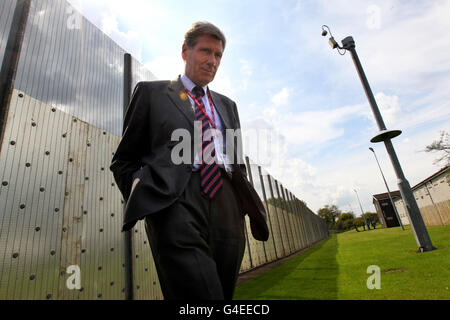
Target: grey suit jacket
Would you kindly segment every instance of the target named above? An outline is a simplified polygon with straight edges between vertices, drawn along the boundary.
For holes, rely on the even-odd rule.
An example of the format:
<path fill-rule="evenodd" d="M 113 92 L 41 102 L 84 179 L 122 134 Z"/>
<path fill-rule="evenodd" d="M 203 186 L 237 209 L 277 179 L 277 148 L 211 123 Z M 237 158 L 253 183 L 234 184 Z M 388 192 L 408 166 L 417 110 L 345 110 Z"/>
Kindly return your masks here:
<path fill-rule="evenodd" d="M 158 212 L 174 203 L 183 192 L 192 172 L 192 164 L 194 160 L 194 152 L 192 151 L 190 163 L 175 164 L 171 159 L 172 148 L 180 142 L 172 140 L 172 132 L 177 129 L 185 129 L 190 133 L 191 141 L 191 151 L 194 150 L 194 127 L 195 115 L 180 79 L 173 81 L 162 81 L 140 82 L 136 85 L 124 119 L 124 128 L 122 138 L 112 160 L 110 168 L 126 203 L 122 232 L 131 229 L 139 219 L 143 219 L 146 215 Z M 233 167 L 232 185 L 237 189 L 241 202 L 243 211 L 249 215 L 252 233 L 256 240 L 267 241 L 269 233 L 266 222 L 266 213 L 263 205 L 255 190 L 248 181 L 245 167 L 242 157 L 238 158 L 237 147 L 241 141 L 234 141 L 235 155 Z M 240 125 L 236 103 L 221 94 L 211 91 L 212 100 L 225 129 L 239 129 Z"/>

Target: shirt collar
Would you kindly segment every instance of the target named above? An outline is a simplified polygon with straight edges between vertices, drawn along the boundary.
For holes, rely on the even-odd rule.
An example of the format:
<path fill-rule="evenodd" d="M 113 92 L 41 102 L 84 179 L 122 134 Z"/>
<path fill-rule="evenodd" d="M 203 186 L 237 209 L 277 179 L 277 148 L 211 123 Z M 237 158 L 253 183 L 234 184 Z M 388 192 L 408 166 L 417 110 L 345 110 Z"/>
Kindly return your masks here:
<path fill-rule="evenodd" d="M 181 77 L 181 80 L 183 84 L 186 88 L 187 89 L 191 92 L 196 85 L 196 84 L 191 81 L 184 73 Z M 202 88 L 206 94 L 208 86 L 203 86 Z"/>

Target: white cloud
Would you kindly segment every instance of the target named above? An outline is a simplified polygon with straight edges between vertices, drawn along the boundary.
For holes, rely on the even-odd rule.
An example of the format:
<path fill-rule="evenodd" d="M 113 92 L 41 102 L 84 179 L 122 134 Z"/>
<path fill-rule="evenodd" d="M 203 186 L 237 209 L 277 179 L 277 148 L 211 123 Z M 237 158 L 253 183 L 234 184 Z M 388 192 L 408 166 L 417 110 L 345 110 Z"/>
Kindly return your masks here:
<path fill-rule="evenodd" d="M 248 61 L 244 59 L 240 59 L 239 61 L 241 65 L 240 71 L 243 76 L 247 76 L 247 77 L 252 75 L 252 69 L 250 65 L 249 61 Z"/>
<path fill-rule="evenodd" d="M 101 30 L 107 35 L 113 39 L 126 51 L 130 53 L 137 59 L 140 61 L 142 60 L 142 42 L 140 38 L 138 33 L 132 30 L 131 31 L 123 32 L 119 30 L 117 16 L 114 14 L 105 13 L 102 18 L 101 26 Z"/>
<path fill-rule="evenodd" d="M 296 113 L 290 112 L 286 113 L 280 112 L 276 109 L 272 108 L 265 108 L 264 114 L 273 126 L 276 127 L 289 143 L 292 150 L 299 150 L 319 145 L 342 136 L 345 132 L 345 126 L 350 121 L 362 116 L 366 117 L 368 113 L 366 103 L 361 105 L 347 106 L 330 110 L 316 110 Z"/>
<path fill-rule="evenodd" d="M 69 2 L 87 18 L 91 22 L 99 28 L 120 46 L 140 61 L 143 59 L 142 53 L 144 45 L 159 48 L 158 43 L 162 28 L 170 20 L 165 11 L 153 1 L 139 0 L 126 1 L 118 0 L 69 0 Z"/>
<path fill-rule="evenodd" d="M 388 128 L 394 126 L 397 120 L 397 116 L 401 115 L 402 110 L 399 102 L 399 98 L 395 95 L 391 96 L 387 95 L 382 92 L 375 94 L 375 98 L 381 114 L 385 123 Z M 374 119 L 373 115 L 371 118 Z"/>
<path fill-rule="evenodd" d="M 101 29 L 106 35 L 110 36 L 113 32 L 118 31 L 118 23 L 116 17 L 112 15 L 104 15 L 102 18 L 102 25 Z"/>
<path fill-rule="evenodd" d="M 286 88 L 282 88 L 282 90 L 274 95 L 271 100 L 277 107 L 288 105 L 289 101 L 290 89 Z"/>
<path fill-rule="evenodd" d="M 231 79 L 231 77 L 226 74 L 223 69 L 219 69 L 219 70 L 216 75 L 214 80 L 209 86 L 211 89 L 227 96 L 231 99 L 233 99 L 233 98 L 238 89 Z"/>
<path fill-rule="evenodd" d="M 163 80 L 171 80 L 176 79 L 176 77 L 184 72 L 184 63 L 181 57 L 181 52 L 180 55 L 175 55 L 159 56 L 149 62 L 145 63 L 145 65 L 158 79 Z"/>

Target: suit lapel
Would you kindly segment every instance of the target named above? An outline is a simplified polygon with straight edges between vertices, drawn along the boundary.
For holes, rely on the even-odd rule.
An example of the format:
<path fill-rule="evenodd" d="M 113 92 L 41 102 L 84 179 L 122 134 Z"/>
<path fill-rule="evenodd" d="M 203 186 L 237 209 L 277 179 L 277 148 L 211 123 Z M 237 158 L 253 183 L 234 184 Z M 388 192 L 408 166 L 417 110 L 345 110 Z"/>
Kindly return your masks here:
<path fill-rule="evenodd" d="M 210 90 L 212 100 L 215 107 L 221 119 L 224 129 L 228 129 L 232 128 L 230 124 L 229 116 L 228 112 L 230 111 L 223 105 L 222 101 L 218 95 L 214 92 Z"/>
<path fill-rule="evenodd" d="M 195 120 L 195 115 L 190 102 L 180 78 L 177 79 L 171 82 L 168 87 L 168 93 L 169 97 L 176 106 L 187 119 L 192 127 Z"/>
<path fill-rule="evenodd" d="M 195 115 L 188 97 L 185 91 L 185 89 L 179 77 L 178 79 L 171 82 L 168 87 L 168 93 L 169 97 L 176 106 L 187 119 L 192 127 L 195 120 Z M 225 130 L 232 128 L 230 120 L 230 116 L 228 113 L 229 111 L 223 103 L 219 96 L 214 92 L 210 90 L 212 100 L 216 110 L 220 117 Z"/>

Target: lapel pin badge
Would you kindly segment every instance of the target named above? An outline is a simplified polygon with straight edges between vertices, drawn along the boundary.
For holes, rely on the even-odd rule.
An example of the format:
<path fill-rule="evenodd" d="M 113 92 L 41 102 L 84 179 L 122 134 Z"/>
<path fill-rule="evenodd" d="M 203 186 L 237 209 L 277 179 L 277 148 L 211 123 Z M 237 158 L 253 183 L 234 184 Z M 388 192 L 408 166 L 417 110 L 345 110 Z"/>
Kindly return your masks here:
<path fill-rule="evenodd" d="M 179 95 L 180 97 L 183 101 L 187 99 L 187 97 L 186 93 L 182 92 L 181 91 Z"/>

